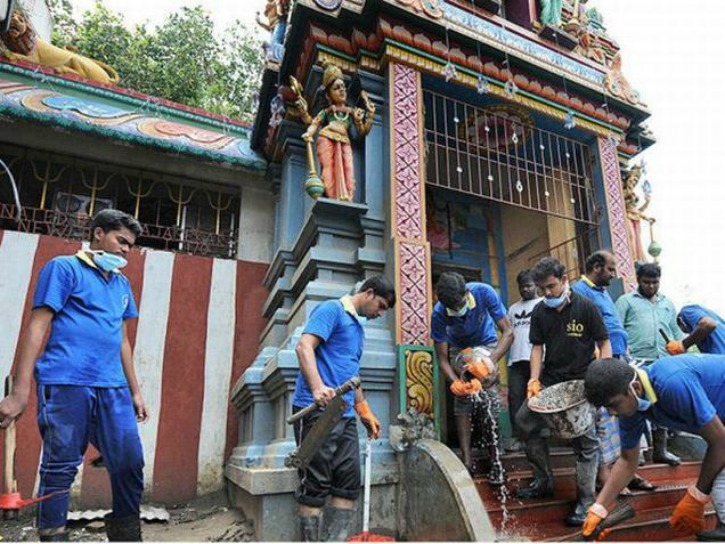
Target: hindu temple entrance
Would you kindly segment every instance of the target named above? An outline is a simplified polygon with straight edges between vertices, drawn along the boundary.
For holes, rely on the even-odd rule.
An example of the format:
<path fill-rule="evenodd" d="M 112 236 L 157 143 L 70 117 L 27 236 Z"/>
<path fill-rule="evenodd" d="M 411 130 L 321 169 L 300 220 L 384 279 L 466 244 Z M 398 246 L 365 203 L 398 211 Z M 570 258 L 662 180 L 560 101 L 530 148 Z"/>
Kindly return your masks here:
<path fill-rule="evenodd" d="M 468 281 L 483 281 L 496 288 L 507 308 L 519 298 L 515 277 L 520 270 L 531 267 L 542 256 L 551 255 L 565 263 L 571 280 L 577 278 L 582 271 L 584 257 L 601 246 L 592 170 L 591 136 L 556 126 L 543 118 L 536 118 L 523 106 L 500 103 L 483 104 L 479 96 L 464 101 L 452 98 L 439 84 L 435 90 L 424 90 L 425 120 L 425 139 L 427 147 L 426 182 L 426 228 L 431 250 L 431 265 L 433 286 L 442 272 L 459 271 Z M 452 399 L 441 382 L 439 398 L 447 400 L 440 407 L 441 438 L 452 447 L 457 447 L 457 437 L 453 422 Z M 506 401 L 506 371 L 502 368 L 501 394 L 503 409 L 500 422 L 503 436 L 510 436 L 510 425 Z"/>

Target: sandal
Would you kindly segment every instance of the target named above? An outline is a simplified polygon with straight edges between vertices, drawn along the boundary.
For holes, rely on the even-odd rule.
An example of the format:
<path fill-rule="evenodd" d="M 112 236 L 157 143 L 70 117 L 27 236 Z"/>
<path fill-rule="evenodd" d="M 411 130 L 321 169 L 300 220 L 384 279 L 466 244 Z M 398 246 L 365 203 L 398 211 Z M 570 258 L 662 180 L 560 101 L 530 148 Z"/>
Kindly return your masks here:
<path fill-rule="evenodd" d="M 656 490 L 656 486 L 644 478 L 636 476 L 629 482 L 628 486 L 631 490 L 652 491 Z"/>

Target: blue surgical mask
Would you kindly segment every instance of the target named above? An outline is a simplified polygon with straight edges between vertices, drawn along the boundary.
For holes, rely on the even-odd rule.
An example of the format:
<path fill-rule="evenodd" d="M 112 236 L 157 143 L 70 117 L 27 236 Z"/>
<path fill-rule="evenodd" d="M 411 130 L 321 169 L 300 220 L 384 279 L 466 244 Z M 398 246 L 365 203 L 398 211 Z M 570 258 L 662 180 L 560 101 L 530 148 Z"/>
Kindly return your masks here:
<path fill-rule="evenodd" d="M 100 250 L 92 251 L 93 260 L 98 268 L 106 272 L 110 272 L 125 267 L 128 263 L 126 259 L 122 257 Z"/>
<path fill-rule="evenodd" d="M 637 373 L 635 369 L 635 375 L 634 379 L 630 383 L 630 390 L 634 396 L 637 401 L 637 412 L 644 412 L 648 410 L 653 403 L 645 398 L 641 398 L 636 392 L 633 386 L 637 378 Z"/>
<path fill-rule="evenodd" d="M 546 297 L 543 299 L 546 306 L 550 308 L 554 309 L 558 308 L 564 304 L 569 301 L 569 294 L 570 296 L 568 282 L 563 292 L 559 297 Z"/>

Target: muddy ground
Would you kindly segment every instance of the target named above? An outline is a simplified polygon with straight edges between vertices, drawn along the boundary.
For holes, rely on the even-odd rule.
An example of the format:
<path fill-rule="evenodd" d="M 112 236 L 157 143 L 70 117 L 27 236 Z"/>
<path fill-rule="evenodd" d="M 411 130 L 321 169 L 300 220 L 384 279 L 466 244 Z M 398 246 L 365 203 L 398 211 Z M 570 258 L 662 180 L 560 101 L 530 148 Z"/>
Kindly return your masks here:
<path fill-rule="evenodd" d="M 229 541 L 240 541 L 247 542 L 253 540 L 253 529 L 251 523 L 247 521 L 242 513 L 226 505 L 210 504 L 207 500 L 167 509 L 171 519 L 167 522 L 142 522 L 142 533 L 145 541 L 204 542 Z M 0 520 L 0 539 L 4 542 L 38 541 L 37 531 L 34 526 L 32 509 L 27 509 L 17 521 Z M 70 541 L 81 542 L 106 542 L 106 538 L 103 521 L 96 520 L 68 523 Z"/>

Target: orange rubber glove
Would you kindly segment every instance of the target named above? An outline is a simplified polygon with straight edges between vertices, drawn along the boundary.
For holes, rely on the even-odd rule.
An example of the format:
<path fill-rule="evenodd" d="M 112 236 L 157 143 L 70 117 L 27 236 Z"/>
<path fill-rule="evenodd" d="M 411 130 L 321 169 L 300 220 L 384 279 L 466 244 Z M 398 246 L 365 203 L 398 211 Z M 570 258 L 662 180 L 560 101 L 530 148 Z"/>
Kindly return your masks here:
<path fill-rule="evenodd" d="M 710 499 L 710 496 L 703 493 L 695 486 L 691 486 L 676 507 L 670 519 L 670 524 L 678 537 L 683 537 L 702 532 L 705 527 L 705 521 L 704 514 L 705 506 Z"/>
<path fill-rule="evenodd" d="M 453 394 L 460 397 L 466 397 L 474 395 L 481 391 L 482 387 L 480 381 L 477 379 L 473 379 L 469 382 L 465 382 L 462 380 L 456 380 L 451 384 L 450 389 Z"/>
<path fill-rule="evenodd" d="M 582 536 L 588 539 L 595 531 L 598 525 L 607 517 L 608 513 L 607 509 L 602 504 L 594 503 L 588 510 L 587 516 L 582 528 Z M 609 532 L 609 530 L 605 529 L 597 536 L 597 540 L 603 540 Z"/>
<path fill-rule="evenodd" d="M 527 385 L 527 399 L 529 399 L 540 394 L 541 390 L 541 384 L 539 380 L 535 379 L 530 379 Z"/>
<path fill-rule="evenodd" d="M 675 340 L 671 340 L 666 344 L 665 348 L 667 352 L 671 355 L 675 355 L 684 354 L 686 350 L 682 341 Z"/>
<path fill-rule="evenodd" d="M 483 380 L 488 377 L 491 372 L 493 365 L 490 360 L 474 360 L 464 366 L 464 370 L 468 372 L 476 378 L 480 380 Z"/>
<path fill-rule="evenodd" d="M 356 403 L 354 408 L 368 432 L 368 436 L 373 439 L 379 438 L 380 434 L 381 425 L 379 421 L 371 410 L 367 401 L 363 400 L 363 401 Z"/>

